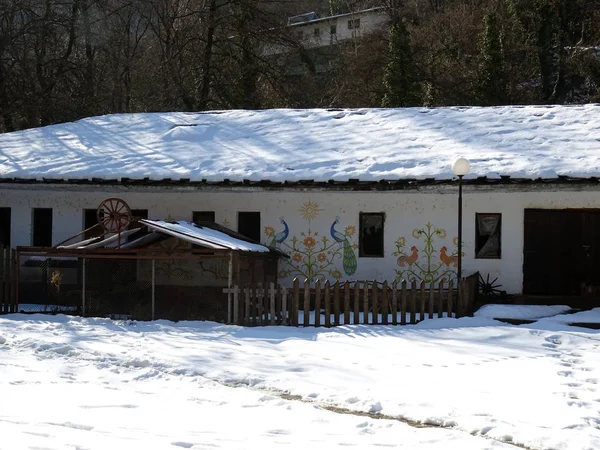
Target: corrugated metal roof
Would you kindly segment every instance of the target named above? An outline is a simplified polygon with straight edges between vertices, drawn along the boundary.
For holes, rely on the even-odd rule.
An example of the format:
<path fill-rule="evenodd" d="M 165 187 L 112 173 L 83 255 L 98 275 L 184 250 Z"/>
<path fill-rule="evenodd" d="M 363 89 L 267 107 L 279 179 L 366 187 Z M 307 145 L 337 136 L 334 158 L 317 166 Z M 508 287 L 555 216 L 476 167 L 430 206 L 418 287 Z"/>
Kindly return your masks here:
<path fill-rule="evenodd" d="M 184 221 L 170 222 L 159 220 L 142 219 L 140 222 L 149 228 L 175 237 L 197 245 L 218 250 L 238 250 L 242 251 L 267 253 L 272 251 L 268 247 L 263 245 L 254 243 L 233 237 L 223 232 L 204 226 L 197 225 L 191 222 Z"/>

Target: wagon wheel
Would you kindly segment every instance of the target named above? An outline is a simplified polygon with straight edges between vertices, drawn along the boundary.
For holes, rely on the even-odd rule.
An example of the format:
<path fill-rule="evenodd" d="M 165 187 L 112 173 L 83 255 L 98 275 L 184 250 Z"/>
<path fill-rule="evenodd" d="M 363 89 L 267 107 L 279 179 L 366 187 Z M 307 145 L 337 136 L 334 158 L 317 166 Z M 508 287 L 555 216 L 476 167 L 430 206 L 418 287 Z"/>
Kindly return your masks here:
<path fill-rule="evenodd" d="M 131 222 L 132 218 L 132 214 L 130 209 L 126 202 L 118 198 L 108 198 L 101 203 L 97 209 L 97 216 L 98 222 L 106 232 L 114 233 L 118 233 L 127 228 Z"/>

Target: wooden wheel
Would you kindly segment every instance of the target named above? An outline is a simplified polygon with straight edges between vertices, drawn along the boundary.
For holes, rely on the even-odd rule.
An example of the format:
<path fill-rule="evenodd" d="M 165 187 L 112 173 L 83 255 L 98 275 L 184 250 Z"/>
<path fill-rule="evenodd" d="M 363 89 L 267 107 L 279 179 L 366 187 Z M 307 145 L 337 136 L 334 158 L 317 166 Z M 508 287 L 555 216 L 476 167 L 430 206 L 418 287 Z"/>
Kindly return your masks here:
<path fill-rule="evenodd" d="M 119 233 L 127 228 L 131 222 L 132 218 L 132 214 L 130 209 L 126 202 L 118 198 L 108 198 L 102 202 L 97 209 L 97 216 L 98 222 L 106 232 Z"/>

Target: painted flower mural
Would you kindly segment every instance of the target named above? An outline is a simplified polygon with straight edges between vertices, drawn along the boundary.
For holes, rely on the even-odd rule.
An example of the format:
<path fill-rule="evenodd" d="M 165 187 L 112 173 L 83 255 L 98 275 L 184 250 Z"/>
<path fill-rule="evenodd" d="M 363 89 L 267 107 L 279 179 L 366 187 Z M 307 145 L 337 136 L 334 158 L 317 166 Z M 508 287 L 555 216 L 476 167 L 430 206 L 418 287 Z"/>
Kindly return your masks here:
<path fill-rule="evenodd" d="M 264 231 L 268 244 L 288 253 L 292 257 L 284 262 L 284 266 L 279 273 L 281 278 L 292 277 L 307 278 L 312 280 L 318 278 L 324 279 L 328 278 L 341 279 L 344 275 L 349 276 L 355 273 L 357 266 L 356 250 L 357 246 L 352 240 L 357 230 L 354 226 L 346 226 L 343 232 L 337 231 L 340 220 L 337 216 L 329 228 L 330 238 L 313 229 L 313 222 L 323 210 L 310 199 L 302 204 L 298 211 L 303 220 L 307 222 L 305 231 L 301 231 L 298 235 L 289 236 L 290 232 L 289 227 L 284 218 L 280 218 L 281 228 L 280 232 L 273 226 L 265 226 Z"/>

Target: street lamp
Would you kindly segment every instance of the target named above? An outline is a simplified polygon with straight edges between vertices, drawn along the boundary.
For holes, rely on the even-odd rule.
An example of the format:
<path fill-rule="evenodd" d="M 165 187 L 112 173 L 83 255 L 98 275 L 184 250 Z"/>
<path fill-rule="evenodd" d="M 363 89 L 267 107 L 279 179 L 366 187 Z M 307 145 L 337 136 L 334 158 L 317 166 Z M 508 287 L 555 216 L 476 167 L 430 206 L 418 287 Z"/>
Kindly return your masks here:
<path fill-rule="evenodd" d="M 459 181 L 458 212 L 458 244 L 457 267 L 457 298 L 456 317 L 458 318 L 460 315 L 461 289 L 462 265 L 462 178 L 470 171 L 470 164 L 468 160 L 463 157 L 459 158 L 453 163 L 452 168 L 453 173 L 458 177 Z"/>

